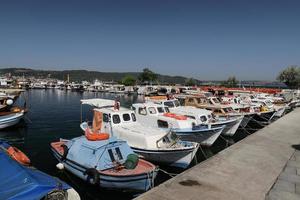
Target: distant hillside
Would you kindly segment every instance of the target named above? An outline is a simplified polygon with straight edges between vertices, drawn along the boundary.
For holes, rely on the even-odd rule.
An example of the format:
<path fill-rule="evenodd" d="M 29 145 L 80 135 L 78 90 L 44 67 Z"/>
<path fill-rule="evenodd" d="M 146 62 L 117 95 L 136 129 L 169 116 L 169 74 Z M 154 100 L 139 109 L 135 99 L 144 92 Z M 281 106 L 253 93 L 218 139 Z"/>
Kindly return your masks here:
<path fill-rule="evenodd" d="M 78 70 L 65 70 L 61 71 L 43 70 L 37 70 L 25 68 L 3 68 L 5 69 L 0 69 L 0 74 L 4 74 L 11 73 L 11 75 L 16 76 L 22 76 L 24 75 L 25 77 L 32 76 L 36 78 L 46 78 L 50 76 L 51 78 L 55 78 L 61 80 L 66 80 L 67 78 L 68 73 L 70 77 L 70 81 L 75 82 L 84 81 L 84 80 L 88 81 L 92 81 L 96 79 L 98 79 L 104 81 L 114 81 L 118 82 L 118 81 L 122 80 L 123 77 L 127 75 L 131 75 L 137 78 L 139 76 L 140 72 L 122 72 L 118 73 L 114 72 L 100 72 L 96 71 Z M 172 84 L 183 84 L 185 83 L 187 79 L 186 77 L 178 76 L 174 76 L 162 75 L 158 74 L 158 80 L 161 84 L 165 83 Z M 200 83 L 199 79 L 197 81 Z"/>

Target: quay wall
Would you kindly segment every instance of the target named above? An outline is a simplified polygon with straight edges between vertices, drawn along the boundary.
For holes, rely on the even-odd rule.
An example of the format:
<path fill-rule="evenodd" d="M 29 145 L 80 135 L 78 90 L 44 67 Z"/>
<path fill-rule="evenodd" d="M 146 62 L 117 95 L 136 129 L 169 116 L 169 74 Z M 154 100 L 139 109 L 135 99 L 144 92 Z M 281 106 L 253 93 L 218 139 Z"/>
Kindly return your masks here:
<path fill-rule="evenodd" d="M 220 199 L 225 200 L 249 199 L 254 200 L 261 200 L 265 199 L 268 193 L 285 167 L 287 163 L 296 151 L 291 145 L 300 144 L 300 108 L 298 108 L 274 122 L 237 143 L 229 147 L 210 158 L 191 168 L 136 198 L 138 200 L 186 200 L 203 199 L 216 200 Z"/>

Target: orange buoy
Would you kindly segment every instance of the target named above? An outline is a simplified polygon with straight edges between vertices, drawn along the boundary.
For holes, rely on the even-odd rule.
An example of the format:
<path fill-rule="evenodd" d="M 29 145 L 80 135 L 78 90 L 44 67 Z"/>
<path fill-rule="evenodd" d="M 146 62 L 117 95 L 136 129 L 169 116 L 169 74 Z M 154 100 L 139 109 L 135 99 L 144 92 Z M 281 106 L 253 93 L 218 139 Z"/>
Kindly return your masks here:
<path fill-rule="evenodd" d="M 10 146 L 7 150 L 7 152 L 11 158 L 12 157 L 15 160 L 21 164 L 26 166 L 30 165 L 30 159 L 21 151 L 17 148 L 15 147 Z"/>
<path fill-rule="evenodd" d="M 105 140 L 109 139 L 109 134 L 107 133 L 95 133 L 91 132 L 91 131 L 88 127 L 85 131 L 85 135 L 88 140 L 93 141 Z"/>

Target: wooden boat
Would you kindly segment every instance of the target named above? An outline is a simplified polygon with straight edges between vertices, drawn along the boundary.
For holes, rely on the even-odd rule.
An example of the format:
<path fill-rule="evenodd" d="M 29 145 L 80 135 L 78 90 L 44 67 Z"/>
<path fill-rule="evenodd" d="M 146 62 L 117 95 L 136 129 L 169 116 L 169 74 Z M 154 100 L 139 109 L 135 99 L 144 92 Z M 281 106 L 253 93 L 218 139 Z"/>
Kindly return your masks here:
<path fill-rule="evenodd" d="M 10 112 L 0 112 L 0 129 L 8 128 L 9 127 L 13 126 L 17 124 L 23 119 L 26 112 L 26 109 L 22 109 L 17 107 L 13 107 Z"/>
<path fill-rule="evenodd" d="M 70 140 L 63 140 L 51 143 L 51 149 L 54 155 L 64 166 L 64 168 L 80 178 L 98 186 L 109 189 L 129 191 L 146 191 L 154 186 L 154 180 L 156 176 L 157 170 L 156 166 L 149 162 L 139 158 L 134 154 L 132 150 L 125 141 L 119 140 L 113 137 L 107 140 L 90 141 L 84 135 Z M 132 156 L 137 158 L 135 165 L 132 167 L 127 167 L 131 155 Z"/>

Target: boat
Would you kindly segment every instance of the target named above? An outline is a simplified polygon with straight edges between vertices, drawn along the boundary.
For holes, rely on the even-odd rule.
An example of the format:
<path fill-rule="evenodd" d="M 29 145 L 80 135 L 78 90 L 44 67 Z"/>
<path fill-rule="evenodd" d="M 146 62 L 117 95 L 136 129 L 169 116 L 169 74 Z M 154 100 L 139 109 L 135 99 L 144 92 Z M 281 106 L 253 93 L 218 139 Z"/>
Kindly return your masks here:
<path fill-rule="evenodd" d="M 30 161 L 27 156 L 18 149 L 9 145 L 9 144 L 2 140 L 0 142 L 0 163 L 2 167 L 0 171 L 0 176 L 1 180 L 0 185 L 0 199 L 16 199 L 20 200 L 37 199 L 58 200 L 56 199 L 73 200 L 80 200 L 78 193 L 67 184 L 54 177 L 48 175 L 36 169 L 30 165 Z"/>
<path fill-rule="evenodd" d="M 240 116 L 224 117 L 220 116 L 218 117 L 214 115 L 211 111 L 205 109 L 197 108 L 190 106 L 181 106 L 179 102 L 176 98 L 172 98 L 168 99 L 167 98 L 161 99 L 153 99 L 151 96 L 148 100 L 148 101 L 163 105 L 168 107 L 170 111 L 171 112 L 176 114 L 183 115 L 187 117 L 195 120 L 197 125 L 199 125 L 204 124 L 209 126 L 210 127 L 214 127 L 225 126 L 221 134 L 227 136 L 233 136 L 237 131 L 240 125 L 243 120 L 244 116 Z"/>
<path fill-rule="evenodd" d="M 82 104 L 87 104 L 96 107 L 94 110 L 94 118 L 93 123 L 98 121 L 95 116 L 100 116 L 103 120 L 99 123 L 101 124 L 99 129 L 103 132 L 106 132 L 120 139 L 127 141 L 132 150 L 147 160 L 156 163 L 163 165 L 176 166 L 174 167 L 184 168 L 188 167 L 193 160 L 199 147 L 198 143 L 182 141 L 173 132 L 162 130 L 157 128 L 146 126 L 140 123 L 136 117 L 134 111 L 126 108 L 120 107 L 118 102 L 112 100 L 98 99 L 86 99 L 81 101 Z M 85 131 L 89 126 L 88 122 L 83 122 L 80 127 Z"/>
<path fill-rule="evenodd" d="M 92 184 L 105 188 L 115 190 L 141 192 L 149 190 L 154 186 L 154 182 L 157 172 L 156 166 L 149 162 L 138 157 L 128 145 L 126 141 L 111 137 L 105 133 L 94 133 L 95 129 L 86 128 L 85 135 L 68 140 L 62 139 L 59 141 L 51 143 L 51 149 L 55 157 L 64 167 L 62 167 L 83 180 L 87 181 Z"/>
<path fill-rule="evenodd" d="M 255 110 L 250 106 L 244 107 L 244 106 L 236 108 L 236 110 L 234 109 L 230 103 L 226 103 L 226 102 L 222 103 L 216 98 L 212 96 L 208 97 L 206 96 L 202 96 L 188 95 L 190 96 L 176 97 L 178 98 L 182 98 L 183 105 L 188 106 L 192 106 L 198 108 L 200 108 L 212 111 L 214 115 L 218 116 L 219 117 L 236 117 L 243 116 L 243 119 L 239 126 L 244 129 L 253 118 L 254 116 L 258 115 L 263 116 L 266 114 L 272 113 L 272 111 L 267 111 L 261 112 L 261 110 Z"/>
<path fill-rule="evenodd" d="M 196 120 L 187 117 L 183 115 L 179 115 L 171 112 L 166 106 L 152 103 L 148 102 L 146 103 L 137 103 L 132 105 L 132 109 L 134 110 L 138 120 L 144 125 L 147 125 L 158 128 L 168 131 L 169 130 L 178 135 L 181 140 L 186 141 L 195 142 L 199 143 L 204 146 L 211 146 L 216 140 L 220 135 L 225 127 L 225 126 L 221 125 L 213 127 L 209 127 L 208 125 L 197 124 Z"/>

